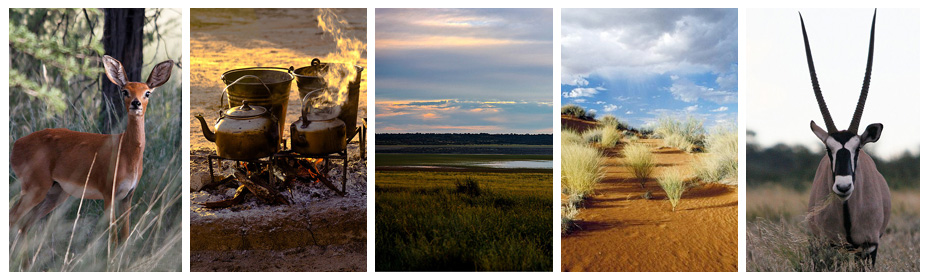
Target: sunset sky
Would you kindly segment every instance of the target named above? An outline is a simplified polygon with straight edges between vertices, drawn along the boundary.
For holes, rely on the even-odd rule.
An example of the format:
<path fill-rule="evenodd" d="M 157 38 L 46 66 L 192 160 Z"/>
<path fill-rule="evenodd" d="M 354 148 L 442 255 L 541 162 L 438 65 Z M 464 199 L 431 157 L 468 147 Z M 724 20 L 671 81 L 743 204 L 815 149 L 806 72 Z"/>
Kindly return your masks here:
<path fill-rule="evenodd" d="M 731 126 L 737 122 L 738 100 L 738 9 L 561 9 L 561 104 L 576 104 L 596 112 L 599 117 L 608 114 L 613 115 L 635 127 L 649 127 L 661 116 L 683 117 L 687 115 L 704 119 L 707 129 L 720 125 Z"/>
<path fill-rule="evenodd" d="M 552 9 L 376 9 L 376 124 L 378 133 L 431 132 L 468 133 L 552 133 L 553 93 L 553 18 Z"/>

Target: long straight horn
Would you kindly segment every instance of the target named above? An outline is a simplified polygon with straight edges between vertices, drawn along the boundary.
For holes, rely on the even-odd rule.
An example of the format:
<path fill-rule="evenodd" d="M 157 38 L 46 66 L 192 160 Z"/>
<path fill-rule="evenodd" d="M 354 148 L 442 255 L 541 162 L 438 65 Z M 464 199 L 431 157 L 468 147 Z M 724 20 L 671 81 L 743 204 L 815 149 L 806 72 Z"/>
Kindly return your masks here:
<path fill-rule="evenodd" d="M 800 17 L 805 48 L 806 55 L 813 88 L 815 95 L 826 125 L 827 131 L 829 133 L 837 132 L 837 130 L 832 119 L 824 99 L 822 95 L 815 71 L 812 55 L 803 19 L 800 12 Z"/>
<path fill-rule="evenodd" d="M 865 75 L 862 88 L 855 112 L 848 130 L 856 134 L 857 132 L 865 104 L 869 89 L 871 75 L 873 55 L 875 30 L 876 12 L 875 8 L 872 22 L 868 57 Z"/>

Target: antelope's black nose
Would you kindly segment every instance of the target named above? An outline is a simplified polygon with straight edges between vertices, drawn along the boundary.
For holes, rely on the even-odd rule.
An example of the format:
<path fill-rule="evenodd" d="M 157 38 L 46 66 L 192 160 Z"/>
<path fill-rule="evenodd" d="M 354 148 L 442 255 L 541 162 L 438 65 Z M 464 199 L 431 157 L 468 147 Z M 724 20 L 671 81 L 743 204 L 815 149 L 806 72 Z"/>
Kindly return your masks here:
<path fill-rule="evenodd" d="M 134 100 L 130 103 L 133 108 L 137 108 L 141 106 L 141 102 L 137 99 Z"/>
<path fill-rule="evenodd" d="M 842 193 L 846 193 L 849 191 L 850 191 L 852 185 L 848 184 L 836 184 L 835 187 L 838 191 Z"/>

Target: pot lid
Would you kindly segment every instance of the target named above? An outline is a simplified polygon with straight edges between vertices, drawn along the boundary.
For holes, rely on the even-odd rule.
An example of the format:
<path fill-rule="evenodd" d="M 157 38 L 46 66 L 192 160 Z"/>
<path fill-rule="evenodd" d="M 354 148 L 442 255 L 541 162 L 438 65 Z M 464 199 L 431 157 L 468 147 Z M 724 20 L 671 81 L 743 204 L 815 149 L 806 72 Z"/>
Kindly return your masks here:
<path fill-rule="evenodd" d="M 268 111 L 264 107 L 258 106 L 251 106 L 248 101 L 243 101 L 243 105 L 239 107 L 228 109 L 225 113 L 225 115 L 238 118 L 243 118 L 259 116 L 266 113 Z"/>

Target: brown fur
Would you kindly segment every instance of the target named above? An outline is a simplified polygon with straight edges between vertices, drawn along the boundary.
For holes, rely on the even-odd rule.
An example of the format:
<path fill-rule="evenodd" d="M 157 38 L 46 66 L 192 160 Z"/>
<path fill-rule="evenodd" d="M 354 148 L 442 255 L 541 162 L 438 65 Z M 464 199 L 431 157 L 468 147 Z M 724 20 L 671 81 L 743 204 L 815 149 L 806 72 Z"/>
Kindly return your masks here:
<path fill-rule="evenodd" d="M 10 210 L 10 226 L 22 222 L 20 231 L 24 232 L 36 221 L 49 213 L 70 195 L 79 198 L 104 200 L 104 206 L 114 232 L 118 229 L 119 239 L 115 240 L 115 232 L 110 236 L 116 241 L 124 241 L 129 235 L 130 205 L 132 194 L 142 173 L 145 140 L 144 117 L 149 100 L 146 94 L 169 79 L 173 61 L 165 61 L 154 67 L 148 83 L 128 82 L 124 80 L 125 74 L 121 64 L 113 58 L 104 56 L 107 77 L 128 92 L 128 97 L 124 97 L 128 120 L 126 130 L 119 134 L 99 134 L 80 132 L 59 128 L 41 130 L 16 140 L 12 148 L 10 161 L 12 169 L 22 183 L 21 197 Z M 120 185 L 131 184 L 132 190 L 119 192 Z M 140 103 L 138 112 L 132 109 L 133 100 Z M 117 209 L 112 208 L 118 200 Z M 121 227 L 115 224 L 121 222 Z"/>

